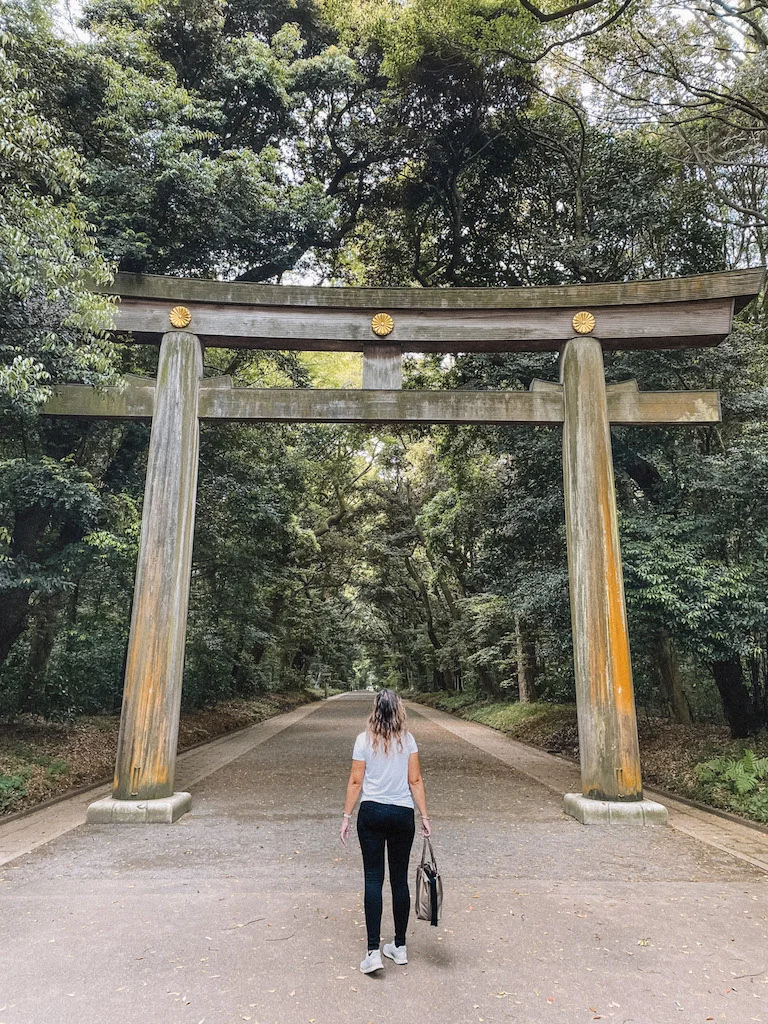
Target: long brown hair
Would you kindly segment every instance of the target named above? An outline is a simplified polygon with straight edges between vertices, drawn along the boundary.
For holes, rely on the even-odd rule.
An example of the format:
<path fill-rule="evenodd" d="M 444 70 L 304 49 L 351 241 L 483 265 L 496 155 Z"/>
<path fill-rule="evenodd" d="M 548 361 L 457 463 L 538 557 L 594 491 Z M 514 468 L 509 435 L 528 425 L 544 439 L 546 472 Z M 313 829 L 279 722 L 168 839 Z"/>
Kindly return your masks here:
<path fill-rule="evenodd" d="M 371 738 L 373 750 L 376 751 L 380 740 L 382 742 L 384 753 L 389 753 L 391 743 L 393 738 L 397 739 L 399 749 L 403 750 L 403 737 L 405 732 L 407 717 L 405 707 L 401 698 L 393 691 L 383 687 L 376 695 L 372 711 L 367 722 L 367 730 Z"/>

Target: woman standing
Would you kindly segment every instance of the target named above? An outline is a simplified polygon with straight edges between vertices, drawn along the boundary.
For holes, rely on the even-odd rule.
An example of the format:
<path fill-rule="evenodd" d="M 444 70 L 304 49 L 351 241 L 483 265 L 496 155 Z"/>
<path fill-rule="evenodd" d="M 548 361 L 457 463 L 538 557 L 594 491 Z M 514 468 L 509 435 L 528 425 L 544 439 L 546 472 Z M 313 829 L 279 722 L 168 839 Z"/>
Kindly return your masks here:
<path fill-rule="evenodd" d="M 349 835 L 351 814 L 362 789 L 357 828 L 363 856 L 365 886 L 364 903 L 367 934 L 367 954 L 359 967 L 364 974 L 383 969 L 380 948 L 380 935 L 385 844 L 387 849 L 395 929 L 394 942 L 383 945 L 383 953 L 397 964 L 407 964 L 406 933 L 410 909 L 410 894 L 408 884 L 408 864 L 415 831 L 414 816 L 414 800 L 421 816 L 422 836 L 431 836 L 431 831 L 415 738 L 406 728 L 406 710 L 397 693 L 385 688 L 377 692 L 366 729 L 356 738 L 340 834 L 344 846 Z"/>

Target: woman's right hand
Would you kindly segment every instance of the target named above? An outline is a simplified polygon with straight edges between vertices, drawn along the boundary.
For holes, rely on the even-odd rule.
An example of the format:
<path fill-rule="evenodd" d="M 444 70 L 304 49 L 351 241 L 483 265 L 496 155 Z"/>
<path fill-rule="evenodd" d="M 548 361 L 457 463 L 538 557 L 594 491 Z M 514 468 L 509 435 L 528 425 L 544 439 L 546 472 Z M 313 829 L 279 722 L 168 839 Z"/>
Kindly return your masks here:
<path fill-rule="evenodd" d="M 421 817 L 421 837 L 427 838 L 431 837 L 432 832 L 429 818 L 425 817 Z"/>

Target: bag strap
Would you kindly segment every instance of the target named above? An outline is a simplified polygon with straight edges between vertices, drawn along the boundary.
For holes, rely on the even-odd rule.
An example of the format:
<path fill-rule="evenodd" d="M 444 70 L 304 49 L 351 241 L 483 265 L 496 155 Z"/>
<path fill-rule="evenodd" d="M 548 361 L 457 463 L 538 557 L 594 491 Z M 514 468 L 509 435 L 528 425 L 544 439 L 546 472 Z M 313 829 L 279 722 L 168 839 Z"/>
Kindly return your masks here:
<path fill-rule="evenodd" d="M 431 926 L 438 926 L 438 910 L 437 887 L 437 874 L 429 873 L 430 896 L 431 912 Z"/>

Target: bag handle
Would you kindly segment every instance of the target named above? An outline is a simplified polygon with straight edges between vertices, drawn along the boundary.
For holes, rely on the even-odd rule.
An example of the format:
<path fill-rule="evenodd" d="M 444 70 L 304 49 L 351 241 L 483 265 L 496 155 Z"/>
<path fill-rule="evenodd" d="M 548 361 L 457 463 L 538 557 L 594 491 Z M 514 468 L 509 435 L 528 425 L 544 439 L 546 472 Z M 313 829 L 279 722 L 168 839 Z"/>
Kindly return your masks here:
<path fill-rule="evenodd" d="M 422 864 L 426 862 L 426 851 L 428 846 L 431 862 L 437 872 L 437 864 L 430 838 L 425 836 L 423 840 L 423 844 L 421 860 Z"/>

